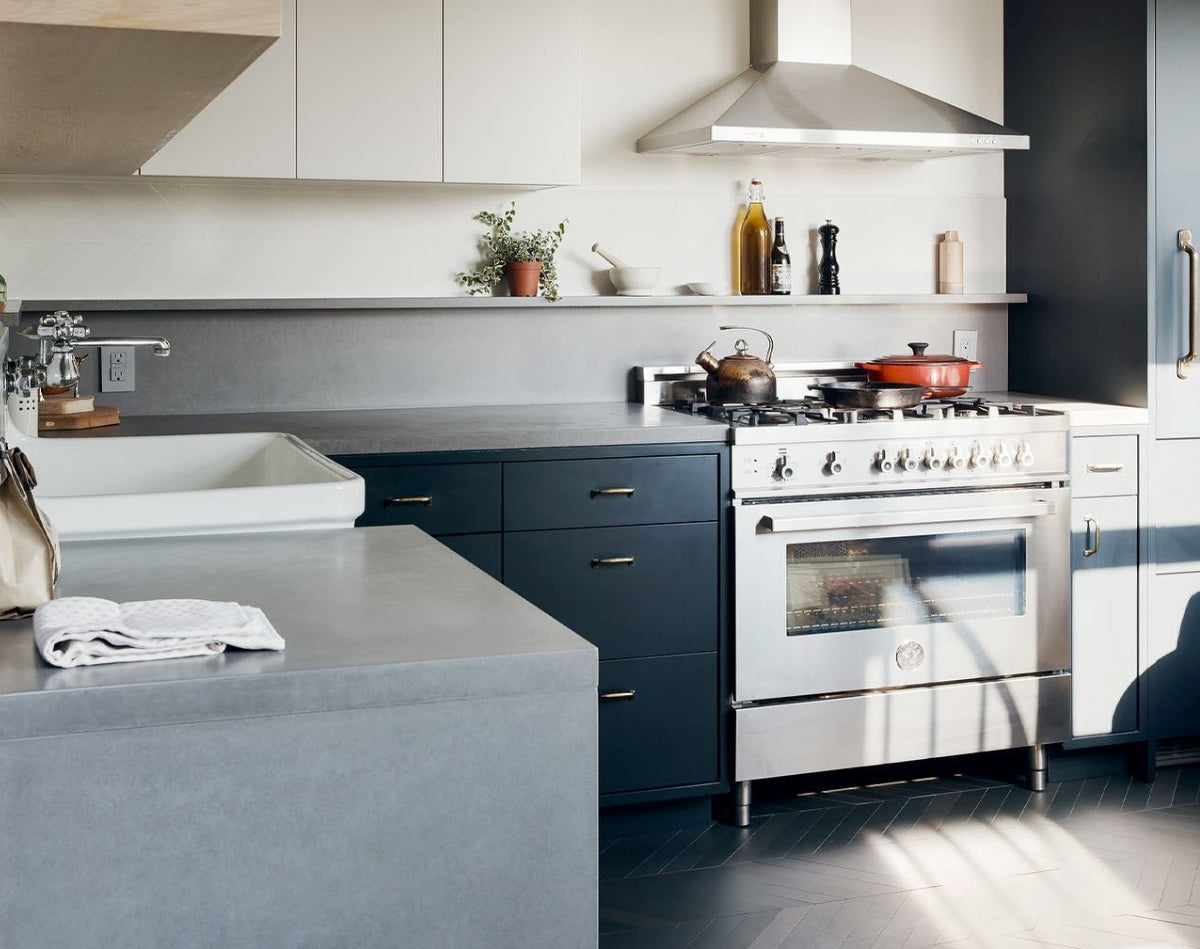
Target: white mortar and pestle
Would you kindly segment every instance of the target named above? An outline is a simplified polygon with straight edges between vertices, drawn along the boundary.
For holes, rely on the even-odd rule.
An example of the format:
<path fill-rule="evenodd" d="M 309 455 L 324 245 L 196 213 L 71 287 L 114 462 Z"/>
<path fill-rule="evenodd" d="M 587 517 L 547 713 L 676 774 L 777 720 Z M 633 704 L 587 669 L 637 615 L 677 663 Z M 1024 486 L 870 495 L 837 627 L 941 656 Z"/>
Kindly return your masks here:
<path fill-rule="evenodd" d="M 592 245 L 591 250 L 599 255 L 612 265 L 609 276 L 619 295 L 649 295 L 653 294 L 661 273 L 661 267 L 644 267 L 630 266 L 622 260 L 610 254 L 597 243 Z"/>

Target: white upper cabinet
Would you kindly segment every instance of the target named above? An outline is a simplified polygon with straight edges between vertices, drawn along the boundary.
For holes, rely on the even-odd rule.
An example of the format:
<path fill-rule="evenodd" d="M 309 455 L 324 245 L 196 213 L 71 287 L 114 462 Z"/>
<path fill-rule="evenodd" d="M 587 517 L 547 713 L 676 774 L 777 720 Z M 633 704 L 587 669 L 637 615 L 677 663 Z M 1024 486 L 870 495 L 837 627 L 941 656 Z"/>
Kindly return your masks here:
<path fill-rule="evenodd" d="M 574 0 L 284 0 L 282 38 L 142 168 L 143 174 L 531 185 L 576 184 L 580 179 L 580 1 Z"/>
<path fill-rule="evenodd" d="M 271 46 L 157 153 L 142 165 L 143 175 L 288 178 L 296 176 L 295 72 L 296 68 L 296 0 L 283 0 L 281 7 L 281 38 Z"/>
<path fill-rule="evenodd" d="M 444 0 L 445 67 L 444 181 L 452 182 L 511 184 L 574 184 L 580 181 L 580 0 Z"/>
<path fill-rule="evenodd" d="M 442 0 L 298 0 L 296 95 L 298 177 L 308 179 L 442 181 Z"/>

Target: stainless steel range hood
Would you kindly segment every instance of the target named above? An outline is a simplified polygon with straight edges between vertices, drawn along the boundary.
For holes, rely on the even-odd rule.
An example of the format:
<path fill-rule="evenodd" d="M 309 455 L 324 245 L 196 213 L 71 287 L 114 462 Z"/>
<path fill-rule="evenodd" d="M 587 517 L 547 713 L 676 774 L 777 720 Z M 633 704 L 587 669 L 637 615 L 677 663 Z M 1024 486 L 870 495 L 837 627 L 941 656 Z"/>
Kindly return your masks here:
<path fill-rule="evenodd" d="M 916 160 L 1029 148 L 1029 137 L 850 63 L 850 0 L 750 0 L 750 68 L 641 138 L 637 151 L 705 155 L 772 154 L 789 153 L 799 157 L 837 157 Z"/>

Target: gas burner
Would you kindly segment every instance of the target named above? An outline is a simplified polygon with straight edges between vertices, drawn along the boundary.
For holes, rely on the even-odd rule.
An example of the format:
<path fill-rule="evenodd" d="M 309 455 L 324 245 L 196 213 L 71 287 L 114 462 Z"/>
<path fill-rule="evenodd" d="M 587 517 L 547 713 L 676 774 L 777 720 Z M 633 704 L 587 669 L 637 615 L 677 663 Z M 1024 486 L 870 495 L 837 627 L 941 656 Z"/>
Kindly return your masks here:
<path fill-rule="evenodd" d="M 741 404 L 719 405 L 696 399 L 676 399 L 673 406 L 676 410 L 727 422 L 733 427 L 820 424 L 856 424 L 872 422 L 901 422 L 905 421 L 995 418 L 1014 416 L 1037 416 L 1059 414 L 1035 405 L 963 396 L 924 400 L 914 407 L 906 409 L 850 409 L 831 406 L 815 395 L 796 400 L 785 400 L 768 404 Z"/>

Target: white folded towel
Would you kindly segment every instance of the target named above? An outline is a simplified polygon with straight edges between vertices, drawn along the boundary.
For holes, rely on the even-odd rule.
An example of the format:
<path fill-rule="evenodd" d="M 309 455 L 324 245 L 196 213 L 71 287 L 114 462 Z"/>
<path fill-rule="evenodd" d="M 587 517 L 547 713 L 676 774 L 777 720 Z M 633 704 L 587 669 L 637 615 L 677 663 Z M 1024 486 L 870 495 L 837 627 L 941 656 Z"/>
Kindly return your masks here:
<path fill-rule="evenodd" d="M 164 599 L 122 603 L 94 597 L 65 597 L 45 603 L 34 612 L 34 634 L 39 651 L 49 664 L 66 668 L 83 665 L 212 655 L 223 652 L 227 644 L 242 649 L 283 650 L 286 644 L 260 609 L 235 603 L 190 599 Z"/>

